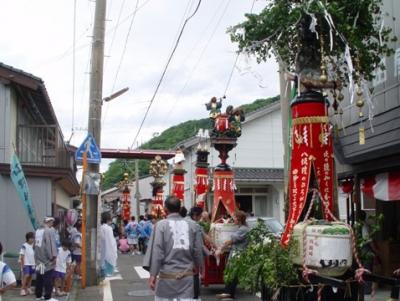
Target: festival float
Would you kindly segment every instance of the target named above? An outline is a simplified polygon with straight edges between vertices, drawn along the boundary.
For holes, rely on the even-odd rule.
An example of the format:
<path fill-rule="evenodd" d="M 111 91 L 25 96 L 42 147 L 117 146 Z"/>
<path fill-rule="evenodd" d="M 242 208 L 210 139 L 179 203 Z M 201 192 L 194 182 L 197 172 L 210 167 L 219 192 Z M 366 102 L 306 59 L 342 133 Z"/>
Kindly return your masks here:
<path fill-rule="evenodd" d="M 219 153 L 220 162 L 214 169 L 212 190 L 214 194 L 213 204 L 211 212 L 211 220 L 210 235 L 215 248 L 219 249 L 226 241 L 230 239 L 232 234 L 237 230 L 237 226 L 230 222 L 230 218 L 236 210 L 235 194 L 236 184 L 235 186 L 234 172 L 227 162 L 229 152 L 237 145 L 237 138 L 241 136 L 241 124 L 244 120 L 244 113 L 242 109 L 228 106 L 225 113 L 221 113 L 222 103 L 222 98 L 218 100 L 214 97 L 206 104 L 206 108 L 210 111 L 209 116 L 212 126 L 210 137 L 211 144 Z M 205 266 L 202 278 L 203 285 L 216 284 L 224 283 L 223 277 L 225 266 L 226 254 L 213 254 L 205 257 Z M 199 169 L 197 181 L 201 183 L 202 174 Z M 209 153 L 199 150 L 198 155 L 207 155 Z M 203 161 L 202 168 L 206 166 Z"/>
<path fill-rule="evenodd" d="M 150 183 L 152 187 L 152 194 L 153 198 L 151 204 L 151 214 L 157 219 L 165 218 L 163 193 L 163 189 L 166 184 L 163 178 L 167 172 L 168 168 L 167 163 L 163 160 L 162 160 L 161 156 L 157 155 L 154 160 L 150 161 L 150 167 L 149 171 L 150 175 L 154 177 L 154 181 Z"/>
<path fill-rule="evenodd" d="M 399 286 L 398 280 L 379 276 L 366 269 L 359 257 L 359 250 L 353 228 L 346 223 L 338 220 L 336 192 L 338 184 L 336 178 L 334 162 L 333 141 L 335 134 L 343 128 L 342 116 L 345 109 L 342 102 L 346 96 L 349 100 L 351 109 L 357 113 L 359 122 L 358 138 L 360 146 L 366 143 L 365 123 L 372 120 L 374 106 L 369 82 L 374 79 L 375 71 L 384 68 L 380 58 L 392 55 L 394 51 L 389 46 L 389 42 L 394 41 L 390 28 L 386 27 L 383 20 L 382 1 L 378 0 L 356 2 L 344 0 L 321 1 L 317 0 L 297 1 L 278 0 L 270 3 L 259 13 L 246 15 L 247 20 L 229 29 L 232 41 L 238 43 L 239 52 L 255 55 L 258 62 L 264 61 L 273 54 L 281 64 L 282 81 L 287 82 L 286 87 L 281 87 L 281 97 L 288 96 L 290 81 L 294 87 L 289 110 L 289 135 L 288 202 L 287 222 L 279 246 L 271 243 L 275 250 L 295 249 L 290 259 L 299 276 L 290 283 L 285 282 L 285 275 L 271 274 L 265 267 L 266 263 L 254 263 L 259 269 L 253 279 L 257 283 L 261 283 L 262 300 L 358 300 L 359 296 L 363 298 L 364 281 L 377 281 L 394 286 Z M 249 284 L 249 275 L 238 275 L 240 283 Z M 255 246 L 266 252 L 262 242 Z M 258 290 L 260 286 L 247 285 L 251 289 Z M 275 269 L 272 263 L 268 268 Z M 353 191 L 348 186 L 346 191 Z"/>

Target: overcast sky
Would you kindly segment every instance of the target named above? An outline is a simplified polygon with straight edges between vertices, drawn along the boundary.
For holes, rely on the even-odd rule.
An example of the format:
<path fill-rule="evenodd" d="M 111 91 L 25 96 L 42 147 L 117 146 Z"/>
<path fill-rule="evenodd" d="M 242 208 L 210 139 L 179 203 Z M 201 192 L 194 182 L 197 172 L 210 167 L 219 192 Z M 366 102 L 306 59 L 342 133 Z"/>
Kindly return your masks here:
<path fill-rule="evenodd" d="M 71 143 L 79 146 L 86 135 L 88 113 L 89 69 L 91 36 L 95 2 L 87 0 L 77 0 L 75 97 L 72 91 L 73 26 L 74 0 L 14 0 L 1 2 L 0 19 L 0 61 L 4 63 L 41 77 L 44 81 L 66 141 L 71 137 L 71 128 L 75 128 Z M 103 96 L 125 87 L 130 89 L 126 94 L 103 106 L 102 138 L 101 146 L 105 148 L 126 148 L 132 144 L 141 121 L 184 20 L 194 9 L 199 0 L 138 0 L 107 0 L 107 12 Z M 261 10 L 266 1 L 242 0 L 203 0 L 197 13 L 187 24 L 180 43 L 139 137 L 138 143 L 147 142 L 154 133 L 159 133 L 172 125 L 191 119 L 208 117 L 204 104 L 213 96 L 223 96 L 236 56 L 236 45 L 231 43 L 226 28 L 244 20 L 244 14 L 249 12 L 254 2 L 254 12 Z M 254 59 L 240 55 L 229 88 L 226 94 L 225 106 L 229 104 L 236 106 L 253 100 L 277 95 L 279 90 L 277 65 L 274 60 L 258 65 Z M 126 42 L 126 51 L 121 64 L 121 56 Z M 106 168 L 108 160 L 103 160 L 102 169 Z M 134 15 L 136 5 L 141 8 Z M 132 23 L 128 40 L 127 34 Z M 75 103 L 74 115 L 72 108 Z"/>

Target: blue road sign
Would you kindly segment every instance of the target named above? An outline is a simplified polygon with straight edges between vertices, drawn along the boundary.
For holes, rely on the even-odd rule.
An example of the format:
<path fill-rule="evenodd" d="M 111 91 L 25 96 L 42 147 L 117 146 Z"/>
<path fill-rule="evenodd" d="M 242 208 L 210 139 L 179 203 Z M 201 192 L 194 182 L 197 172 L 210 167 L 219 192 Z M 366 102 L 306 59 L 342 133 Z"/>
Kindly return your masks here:
<path fill-rule="evenodd" d="M 76 152 L 75 154 L 75 158 L 77 162 L 82 162 L 83 158 L 83 155 L 86 150 L 87 153 L 87 162 L 89 163 L 96 164 L 100 164 L 101 160 L 101 152 L 97 145 L 95 140 L 93 136 L 89 133 L 88 135 L 83 142 Z"/>

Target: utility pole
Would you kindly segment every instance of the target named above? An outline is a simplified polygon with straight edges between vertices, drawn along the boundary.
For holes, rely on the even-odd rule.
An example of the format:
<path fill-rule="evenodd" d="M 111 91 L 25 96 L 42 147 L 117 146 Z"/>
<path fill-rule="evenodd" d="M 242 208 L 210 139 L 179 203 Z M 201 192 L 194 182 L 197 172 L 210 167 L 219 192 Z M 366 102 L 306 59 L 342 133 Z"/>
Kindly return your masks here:
<path fill-rule="evenodd" d="M 135 161 L 135 178 L 136 190 L 135 194 L 136 204 L 136 210 L 137 214 L 136 215 L 137 219 L 139 219 L 140 211 L 140 199 L 141 197 L 139 189 L 139 161 L 137 158 Z"/>
<path fill-rule="evenodd" d="M 99 148 L 101 141 L 101 125 L 102 99 L 103 74 L 104 54 L 105 21 L 106 13 L 106 0 L 96 0 L 92 47 L 91 58 L 90 89 L 89 102 L 88 133 L 92 134 Z M 97 221 L 98 211 L 97 207 L 98 195 L 89 195 L 87 203 L 87 220 L 86 235 L 87 239 L 86 252 L 87 264 L 86 283 L 90 286 L 97 285 L 98 281 L 96 239 L 97 241 Z M 99 164 L 89 164 L 88 168 L 89 172 L 99 173 Z"/>

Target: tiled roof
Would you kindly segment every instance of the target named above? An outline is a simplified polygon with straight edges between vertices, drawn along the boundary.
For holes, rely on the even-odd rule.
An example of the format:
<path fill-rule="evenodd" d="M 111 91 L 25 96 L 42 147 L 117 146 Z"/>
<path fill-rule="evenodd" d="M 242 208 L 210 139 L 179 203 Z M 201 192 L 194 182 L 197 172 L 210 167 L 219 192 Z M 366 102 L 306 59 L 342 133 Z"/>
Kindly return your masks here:
<path fill-rule="evenodd" d="M 283 181 L 283 169 L 279 168 L 234 168 L 235 175 L 235 179 L 238 181 Z"/>

